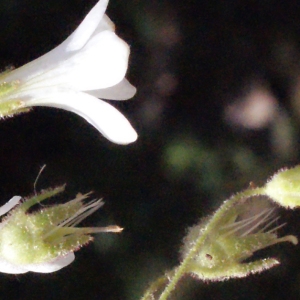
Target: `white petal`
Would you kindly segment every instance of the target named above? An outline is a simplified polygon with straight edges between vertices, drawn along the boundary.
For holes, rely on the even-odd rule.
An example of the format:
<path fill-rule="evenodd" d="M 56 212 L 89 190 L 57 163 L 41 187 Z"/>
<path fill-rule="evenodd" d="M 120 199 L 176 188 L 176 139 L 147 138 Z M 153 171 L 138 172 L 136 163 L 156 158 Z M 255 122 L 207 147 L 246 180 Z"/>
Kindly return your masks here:
<path fill-rule="evenodd" d="M 22 197 L 18 196 L 14 196 L 14 197 L 10 199 L 7 203 L 0 207 L 0 216 L 4 215 L 5 214 L 9 211 L 19 203 Z"/>
<path fill-rule="evenodd" d="M 100 0 L 92 9 L 84 19 L 80 25 L 73 33 L 65 42 L 65 47 L 66 51 L 74 51 L 79 49 L 83 47 L 99 25 L 100 24 L 106 10 L 108 4 L 108 0 Z"/>
<path fill-rule="evenodd" d="M 36 77 L 21 81 L 27 89 L 34 88 L 56 86 L 61 86 L 79 91 L 93 90 L 110 87 L 118 83 L 124 78 L 128 65 L 129 49 L 128 45 L 113 32 L 109 31 L 105 31 L 96 35 L 86 44 L 84 48 L 74 54 L 63 61 L 59 61 L 49 69 L 47 69 Z"/>
<path fill-rule="evenodd" d="M 15 274 L 21 274 L 26 273 L 29 271 L 24 267 L 18 266 L 11 263 L 7 261 L 0 257 L 0 273 Z"/>
<path fill-rule="evenodd" d="M 100 23 L 98 25 L 96 29 L 91 37 L 91 38 L 101 32 L 106 30 L 111 31 L 115 31 L 115 26 L 114 24 L 106 14 L 105 14 L 102 19 Z"/>
<path fill-rule="evenodd" d="M 49 52 L 29 63 L 9 73 L 1 78 L 1 82 L 5 81 L 22 80 L 28 80 L 36 77 L 48 71 L 49 70 L 59 66 L 74 54 L 75 49 L 80 49 L 79 45 L 84 46 L 92 36 L 94 34 L 103 30 L 113 30 L 113 24 L 107 16 L 103 16 L 108 2 L 108 0 L 102 0 L 97 3 L 74 33 L 61 44 Z"/>
<path fill-rule="evenodd" d="M 132 85 L 129 82 L 125 77 L 122 81 L 115 85 L 111 87 L 103 89 L 87 91 L 87 93 L 94 96 L 98 98 L 113 100 L 126 100 L 131 98 L 135 95 L 136 91 L 136 88 Z"/>
<path fill-rule="evenodd" d="M 65 267 L 73 262 L 75 258 L 75 256 L 73 252 L 71 252 L 66 255 L 58 258 L 57 258 L 51 262 L 35 264 L 26 265 L 26 269 L 29 271 L 40 273 L 51 273 L 59 270 Z"/>
<path fill-rule="evenodd" d="M 126 144 L 134 142 L 137 138 L 137 134 L 129 122 L 119 111 L 109 104 L 103 101 L 85 93 L 75 92 L 72 91 L 56 93 L 49 93 L 41 88 L 41 95 L 37 95 L 32 99 L 24 101 L 27 107 L 34 106 L 46 106 L 59 108 L 76 113 L 77 114 L 85 119 L 99 131 L 108 139 L 113 142 L 119 144 Z"/>

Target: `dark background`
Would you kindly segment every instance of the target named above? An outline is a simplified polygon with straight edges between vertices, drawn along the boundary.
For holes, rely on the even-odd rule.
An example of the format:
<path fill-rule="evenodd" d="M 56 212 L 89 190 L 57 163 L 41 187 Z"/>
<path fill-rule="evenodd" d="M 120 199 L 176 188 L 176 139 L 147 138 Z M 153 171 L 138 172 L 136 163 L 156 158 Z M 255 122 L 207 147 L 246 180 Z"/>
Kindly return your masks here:
<path fill-rule="evenodd" d="M 131 45 L 131 57 L 127 77 L 139 90 L 131 101 L 111 103 L 128 117 L 140 135 L 138 141 L 128 146 L 121 146 L 110 143 L 82 119 L 74 114 L 50 108 L 35 108 L 32 112 L 0 121 L 0 197 L 3 204 L 15 194 L 26 196 L 33 193 L 33 184 L 42 165 L 47 165 L 37 184 L 37 190 L 67 183 L 66 192 L 54 201 L 64 202 L 80 192 L 94 191 L 95 197 L 104 197 L 106 205 L 84 222 L 86 226 L 117 224 L 125 228 L 121 235 L 102 234 L 95 237 L 95 242 L 77 252 L 75 262 L 60 271 L 50 274 L 0 275 L 0 299 L 97 299 L 124 300 L 139 299 L 150 282 L 178 263 L 178 251 L 187 228 L 215 210 L 227 197 L 248 186 L 250 180 L 260 185 L 279 168 L 299 164 L 300 94 L 300 1 L 250 0 L 181 1 L 111 0 L 107 13 L 116 24 L 118 34 Z M 50 50 L 62 41 L 73 31 L 96 2 L 91 0 L 0 0 L 0 63 L 3 70 L 9 66 L 19 66 Z M 265 256 L 276 256 L 282 261 L 282 265 L 258 275 L 217 283 L 204 283 L 186 277 L 181 283 L 182 295 L 177 299 L 300 299 L 300 264 L 299 247 L 283 244 L 264 251 Z M 297 211 L 282 212 L 282 222 L 288 223 L 280 233 L 299 235 L 300 215 Z"/>

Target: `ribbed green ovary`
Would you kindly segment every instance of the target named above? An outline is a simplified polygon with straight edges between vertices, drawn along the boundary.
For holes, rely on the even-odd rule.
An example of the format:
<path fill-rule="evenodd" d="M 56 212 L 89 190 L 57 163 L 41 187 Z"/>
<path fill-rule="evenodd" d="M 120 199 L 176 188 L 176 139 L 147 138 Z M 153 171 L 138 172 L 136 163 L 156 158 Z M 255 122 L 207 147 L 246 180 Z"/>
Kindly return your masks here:
<path fill-rule="evenodd" d="M 0 255 L 6 260 L 15 264 L 30 264 L 48 261 L 56 257 L 55 252 L 56 252 L 54 247 L 44 241 L 43 237 L 45 228 L 39 224 L 35 214 L 29 215 L 20 210 L 18 211 L 15 210 L 13 216 L 11 216 L 6 224 L 0 231 Z"/>

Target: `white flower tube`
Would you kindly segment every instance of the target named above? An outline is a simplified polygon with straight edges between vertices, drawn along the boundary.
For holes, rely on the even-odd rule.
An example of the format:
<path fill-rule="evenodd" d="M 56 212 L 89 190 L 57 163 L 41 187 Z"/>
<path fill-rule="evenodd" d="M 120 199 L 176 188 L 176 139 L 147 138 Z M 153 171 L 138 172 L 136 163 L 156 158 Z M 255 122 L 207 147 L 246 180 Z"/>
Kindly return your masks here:
<path fill-rule="evenodd" d="M 129 46 L 115 34 L 113 22 L 104 14 L 109 0 L 100 0 L 89 13 L 80 25 L 64 42 L 48 53 L 33 61 L 19 68 L 0 75 L 0 116 L 4 117 L 28 110 L 31 106 L 49 106 L 59 108 L 73 112 L 83 117 L 112 142 L 120 144 L 127 144 L 133 142 L 137 139 L 137 134 L 125 117 L 113 107 L 99 98 L 114 100 L 125 100 L 134 96 L 136 89 L 125 78 L 126 71 L 128 66 Z"/>

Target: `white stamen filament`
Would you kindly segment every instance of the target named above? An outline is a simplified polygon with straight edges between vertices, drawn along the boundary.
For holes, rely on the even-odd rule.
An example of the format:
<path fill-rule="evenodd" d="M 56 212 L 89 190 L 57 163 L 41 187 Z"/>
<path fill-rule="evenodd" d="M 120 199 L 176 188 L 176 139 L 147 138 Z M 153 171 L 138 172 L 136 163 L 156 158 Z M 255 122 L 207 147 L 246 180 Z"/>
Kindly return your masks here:
<path fill-rule="evenodd" d="M 261 225 L 268 220 L 269 216 L 274 212 L 275 208 L 271 208 L 273 209 L 270 209 L 268 213 L 264 215 L 265 216 L 261 219 L 252 227 L 241 235 L 241 237 L 243 237 L 251 233 L 252 232 Z"/>

